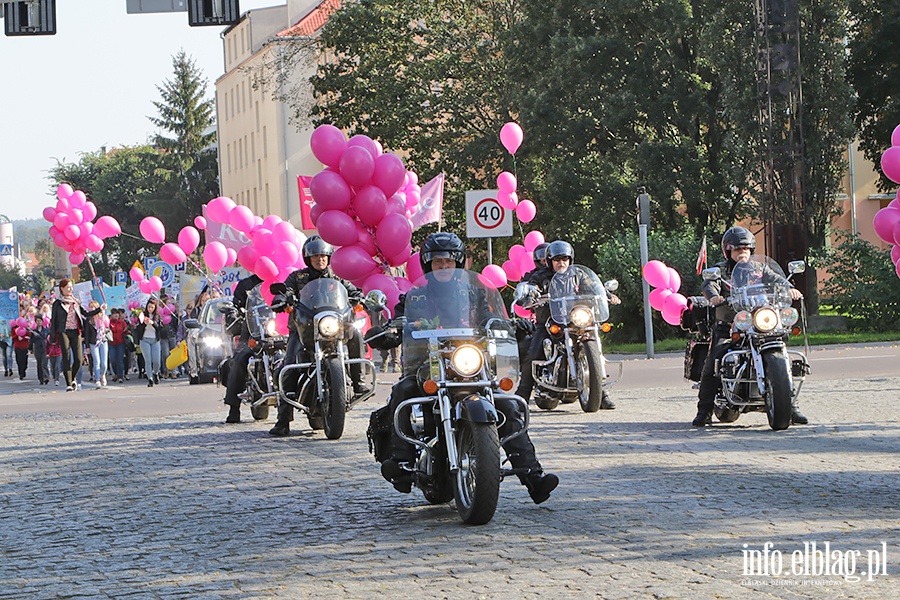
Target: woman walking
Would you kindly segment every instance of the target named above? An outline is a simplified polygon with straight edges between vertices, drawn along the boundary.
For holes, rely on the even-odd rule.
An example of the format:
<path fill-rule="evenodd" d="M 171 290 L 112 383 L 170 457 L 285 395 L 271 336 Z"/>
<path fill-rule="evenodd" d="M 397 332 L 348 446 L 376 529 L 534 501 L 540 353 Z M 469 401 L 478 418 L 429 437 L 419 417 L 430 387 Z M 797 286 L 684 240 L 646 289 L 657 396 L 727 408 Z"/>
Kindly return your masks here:
<path fill-rule="evenodd" d="M 92 359 L 94 380 L 96 388 L 105 388 L 108 356 L 108 344 L 111 334 L 108 317 L 101 311 L 86 321 L 85 334 L 85 341 L 89 348 Z M 101 306 L 97 301 L 93 300 L 89 304 L 89 308 L 92 312 Z"/>
<path fill-rule="evenodd" d="M 84 310 L 79 301 L 73 294 L 74 286 L 71 280 L 64 277 L 59 283 L 60 298 L 55 300 L 51 311 L 51 334 L 60 346 L 62 353 L 62 361 L 67 387 L 66 391 L 75 391 L 77 378 L 80 373 L 83 357 L 82 345 L 85 320 L 106 307 L 99 308 L 93 314 Z"/>
<path fill-rule="evenodd" d="M 24 380 L 26 376 L 28 357 L 31 335 L 31 331 L 25 327 L 13 325 L 11 329 L 11 333 L 19 377 L 20 380 Z M 26 313 L 22 313 L 23 318 Z"/>
<path fill-rule="evenodd" d="M 135 336 L 139 341 L 141 350 L 145 363 L 145 369 L 149 387 L 159 383 L 160 353 L 159 337 L 163 335 L 162 324 L 158 311 L 157 299 L 151 297 L 147 302 L 143 312 L 139 315 L 139 324 L 135 330 Z"/>

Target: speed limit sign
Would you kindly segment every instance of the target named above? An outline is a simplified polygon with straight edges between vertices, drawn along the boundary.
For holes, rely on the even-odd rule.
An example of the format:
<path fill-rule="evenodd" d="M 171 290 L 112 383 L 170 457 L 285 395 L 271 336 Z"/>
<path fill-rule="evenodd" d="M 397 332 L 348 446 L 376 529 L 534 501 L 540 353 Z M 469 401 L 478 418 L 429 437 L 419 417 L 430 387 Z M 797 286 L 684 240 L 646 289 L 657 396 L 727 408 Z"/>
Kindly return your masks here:
<path fill-rule="evenodd" d="M 466 192 L 466 234 L 468 238 L 505 237 L 513 235 L 513 216 L 511 210 L 501 207 L 497 200 L 498 190 L 475 190 Z"/>

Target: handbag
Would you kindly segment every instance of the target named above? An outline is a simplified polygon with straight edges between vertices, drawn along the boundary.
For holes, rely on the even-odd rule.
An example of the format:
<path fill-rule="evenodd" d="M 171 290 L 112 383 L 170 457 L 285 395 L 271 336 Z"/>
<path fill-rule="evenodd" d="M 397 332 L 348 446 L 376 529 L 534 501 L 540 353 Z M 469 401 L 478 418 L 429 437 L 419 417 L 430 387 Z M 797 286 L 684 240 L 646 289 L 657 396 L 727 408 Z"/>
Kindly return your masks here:
<path fill-rule="evenodd" d="M 112 342 L 113 340 L 113 333 L 110 329 L 106 329 L 104 333 L 104 339 L 108 342 Z"/>

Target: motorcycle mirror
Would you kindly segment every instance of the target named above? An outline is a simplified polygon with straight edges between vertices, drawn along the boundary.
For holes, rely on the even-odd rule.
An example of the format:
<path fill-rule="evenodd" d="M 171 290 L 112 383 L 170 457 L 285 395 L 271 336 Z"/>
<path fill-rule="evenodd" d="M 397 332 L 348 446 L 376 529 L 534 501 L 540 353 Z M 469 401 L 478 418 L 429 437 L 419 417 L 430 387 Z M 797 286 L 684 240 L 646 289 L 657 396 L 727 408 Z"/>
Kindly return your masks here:
<path fill-rule="evenodd" d="M 615 292 L 619 287 L 619 283 L 617 280 L 613 279 L 606 282 L 605 281 L 604 287 L 610 292 Z"/>
<path fill-rule="evenodd" d="M 719 267 L 712 267 L 702 270 L 702 276 L 703 280 L 716 280 L 721 278 L 721 271 Z"/>
<path fill-rule="evenodd" d="M 278 283 L 274 283 L 270 284 L 270 292 L 274 295 L 282 295 L 286 293 L 287 289 L 286 285 L 282 282 Z"/>
<path fill-rule="evenodd" d="M 793 274 L 802 273 L 806 271 L 806 265 L 804 261 L 800 260 L 796 261 L 790 261 L 788 264 L 788 268 L 789 274 Z"/>
<path fill-rule="evenodd" d="M 385 309 L 387 305 L 387 297 L 381 290 L 373 289 L 365 296 L 364 303 L 369 310 L 376 311 L 380 311 Z"/>
<path fill-rule="evenodd" d="M 235 310 L 235 306 L 229 302 L 222 302 L 217 308 L 218 312 L 223 314 L 227 314 Z"/>

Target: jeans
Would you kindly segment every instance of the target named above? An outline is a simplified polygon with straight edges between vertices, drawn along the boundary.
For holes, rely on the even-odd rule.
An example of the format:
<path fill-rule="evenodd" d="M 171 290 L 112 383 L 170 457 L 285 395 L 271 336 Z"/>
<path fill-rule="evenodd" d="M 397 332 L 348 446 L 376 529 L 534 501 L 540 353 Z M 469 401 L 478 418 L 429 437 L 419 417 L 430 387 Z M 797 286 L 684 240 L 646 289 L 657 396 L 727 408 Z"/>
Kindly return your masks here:
<path fill-rule="evenodd" d="M 0 344 L 0 354 L 2 354 L 3 365 L 5 371 L 12 371 L 12 346 L 8 343 Z"/>
<path fill-rule="evenodd" d="M 108 364 L 108 342 L 104 340 L 90 346 L 90 351 L 93 359 L 94 381 L 99 384 L 106 372 Z"/>
<path fill-rule="evenodd" d="M 163 375 L 167 375 L 168 370 L 165 366 L 164 361 L 162 361 L 162 357 L 168 357 L 171 350 L 170 342 L 168 337 L 163 337 L 158 340 L 159 345 L 160 359 L 161 364 L 160 366 L 160 370 Z"/>
<path fill-rule="evenodd" d="M 62 356 L 48 356 L 50 371 L 51 379 L 55 382 L 59 382 L 59 376 L 62 371 Z"/>
<path fill-rule="evenodd" d="M 151 339 L 142 339 L 140 342 L 141 351 L 145 362 L 145 371 L 148 379 L 159 373 L 160 365 L 160 345 L 157 339 L 153 338 Z"/>
<path fill-rule="evenodd" d="M 115 376 L 120 379 L 124 378 L 125 370 L 124 354 L 125 352 L 125 344 L 120 344 L 116 345 L 112 344 L 108 344 L 108 356 L 112 371 Z"/>

